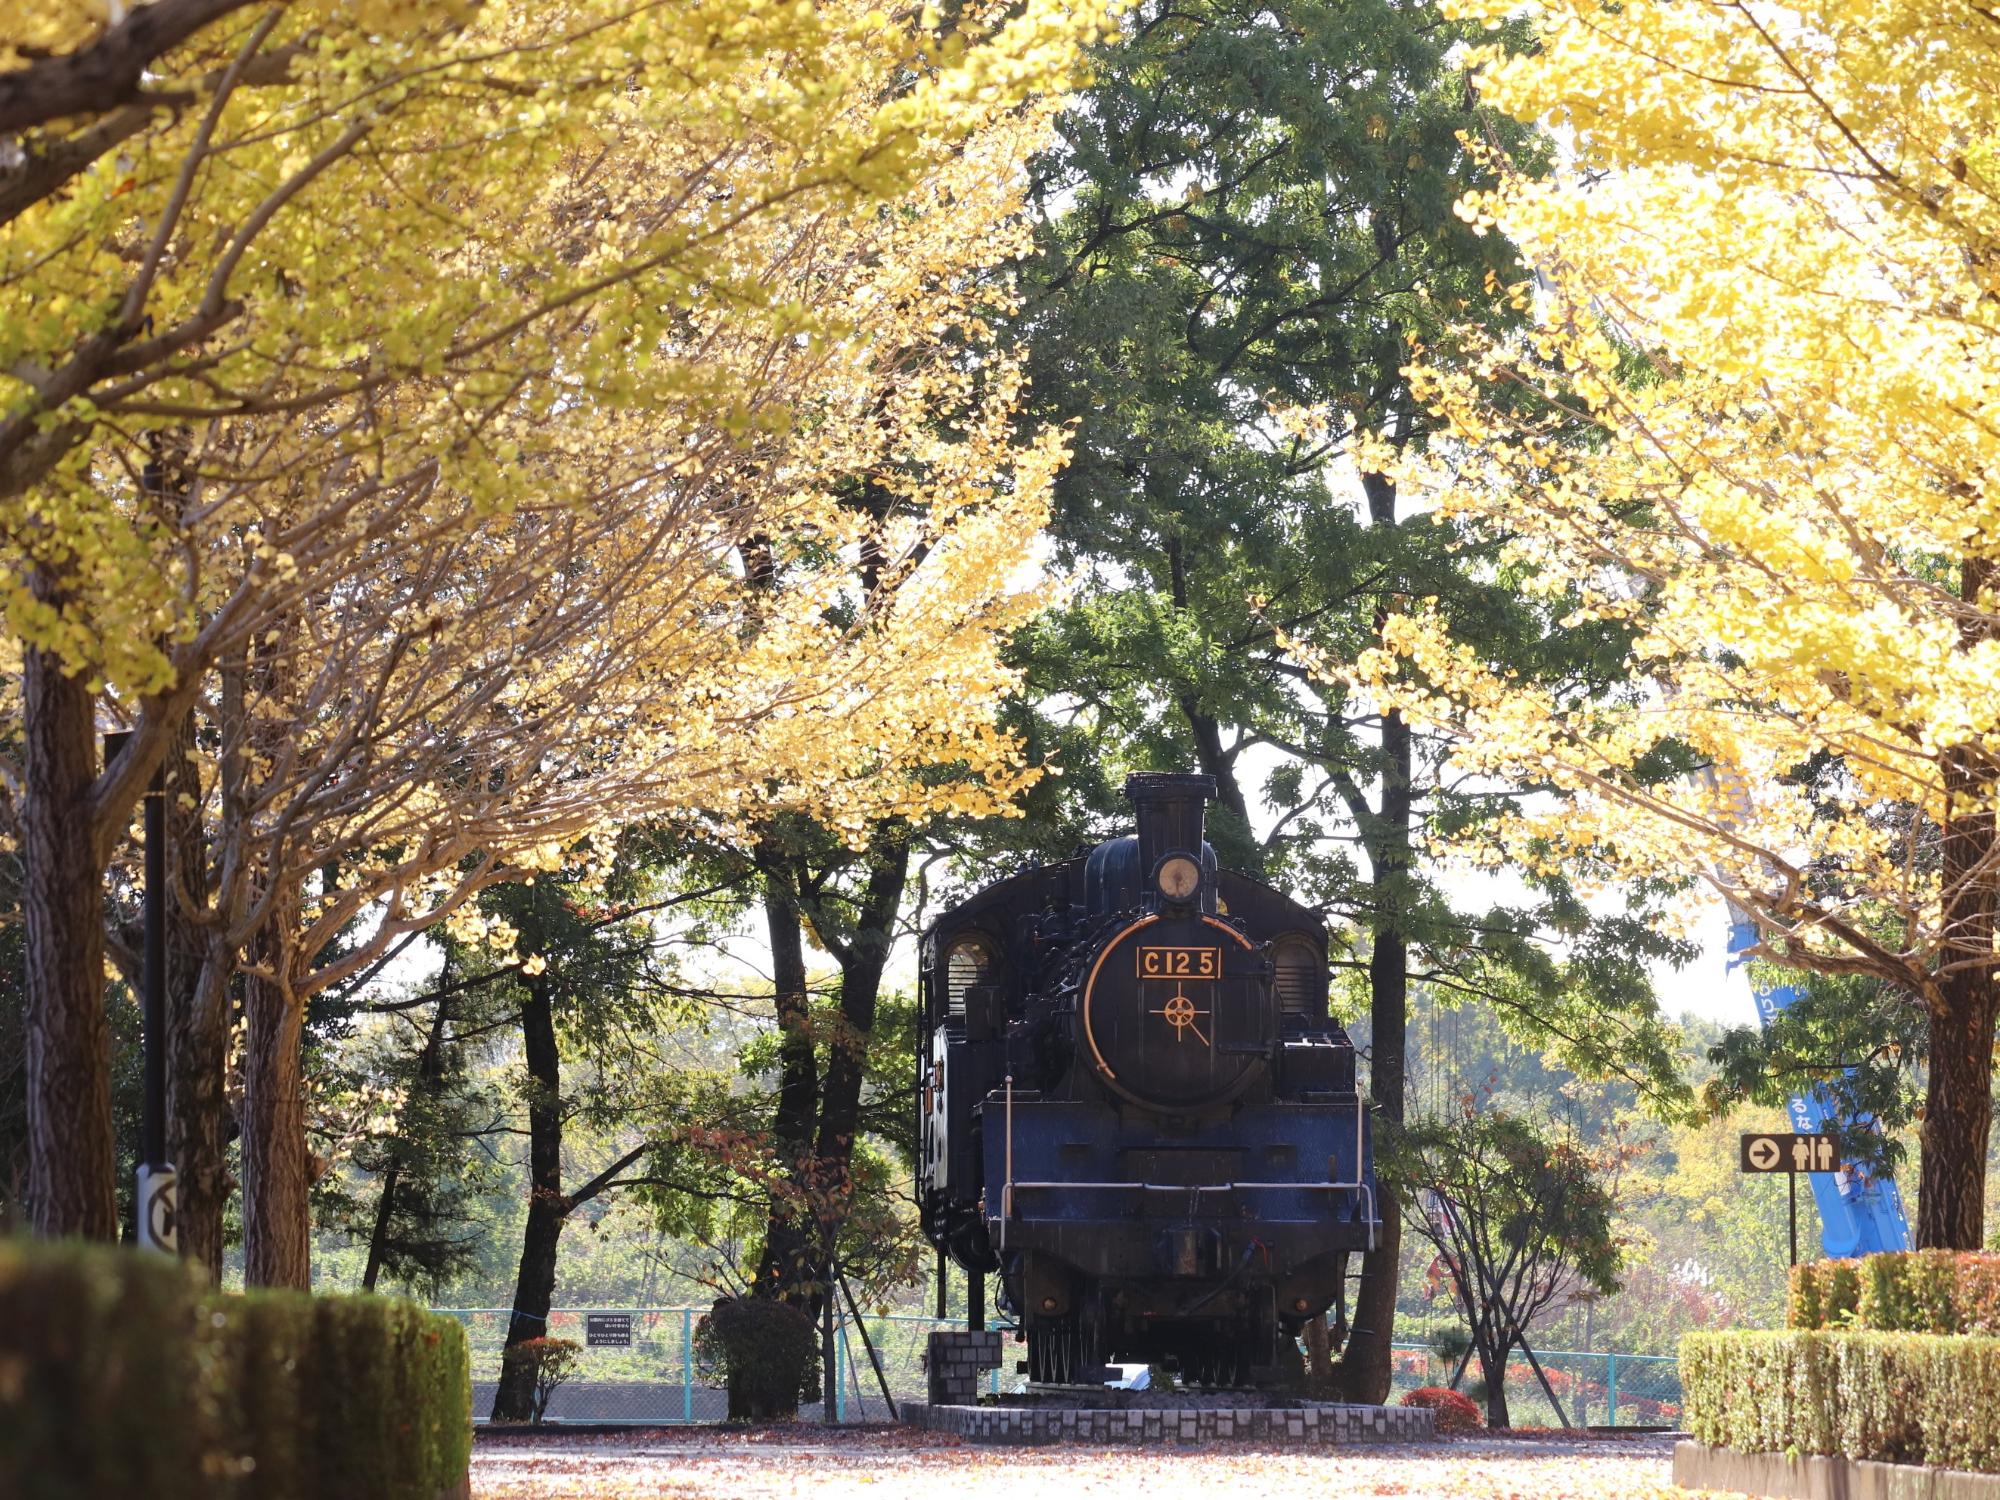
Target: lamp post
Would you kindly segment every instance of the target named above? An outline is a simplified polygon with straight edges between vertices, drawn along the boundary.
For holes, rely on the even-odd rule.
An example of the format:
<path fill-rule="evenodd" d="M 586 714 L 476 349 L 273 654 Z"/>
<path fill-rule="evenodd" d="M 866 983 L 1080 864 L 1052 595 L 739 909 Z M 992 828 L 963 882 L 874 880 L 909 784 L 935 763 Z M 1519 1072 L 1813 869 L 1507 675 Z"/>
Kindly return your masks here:
<path fill-rule="evenodd" d="M 143 956 L 141 990 L 143 1061 L 143 1093 L 135 1220 L 140 1247 L 177 1254 L 177 1197 L 175 1168 L 166 1160 L 165 911 L 165 789 L 163 768 L 156 771 L 143 797 Z M 126 749 L 132 735 L 127 731 L 103 736 L 107 764 Z"/>

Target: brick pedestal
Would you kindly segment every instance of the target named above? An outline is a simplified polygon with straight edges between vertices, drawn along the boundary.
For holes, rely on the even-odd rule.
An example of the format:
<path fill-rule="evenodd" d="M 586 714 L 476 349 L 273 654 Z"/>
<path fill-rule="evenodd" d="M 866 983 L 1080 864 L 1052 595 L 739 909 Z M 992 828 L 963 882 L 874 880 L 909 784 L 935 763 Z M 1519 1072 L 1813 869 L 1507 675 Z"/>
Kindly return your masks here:
<path fill-rule="evenodd" d="M 977 1403 L 980 1377 L 985 1371 L 999 1367 L 1002 1359 L 1000 1332 L 943 1331 L 929 1333 L 926 1363 L 929 1405 L 934 1406 L 963 1406 Z"/>

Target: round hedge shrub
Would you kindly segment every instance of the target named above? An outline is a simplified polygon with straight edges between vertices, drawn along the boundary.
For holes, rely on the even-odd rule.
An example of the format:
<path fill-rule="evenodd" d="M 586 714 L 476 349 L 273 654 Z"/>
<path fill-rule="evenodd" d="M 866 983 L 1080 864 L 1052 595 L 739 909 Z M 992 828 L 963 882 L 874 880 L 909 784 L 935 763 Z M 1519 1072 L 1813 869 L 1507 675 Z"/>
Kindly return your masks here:
<path fill-rule="evenodd" d="M 795 1417 L 800 1402 L 819 1396 L 817 1330 L 806 1312 L 793 1305 L 770 1298 L 720 1298 L 696 1326 L 695 1352 L 705 1378 L 727 1383 L 729 1420 L 762 1421 Z"/>
<path fill-rule="evenodd" d="M 1411 1391 L 1401 1400 L 1403 1406 L 1429 1408 L 1435 1412 L 1435 1430 L 1441 1437 L 1479 1431 L 1484 1423 L 1475 1403 L 1462 1393 L 1446 1388 L 1430 1387 Z"/>

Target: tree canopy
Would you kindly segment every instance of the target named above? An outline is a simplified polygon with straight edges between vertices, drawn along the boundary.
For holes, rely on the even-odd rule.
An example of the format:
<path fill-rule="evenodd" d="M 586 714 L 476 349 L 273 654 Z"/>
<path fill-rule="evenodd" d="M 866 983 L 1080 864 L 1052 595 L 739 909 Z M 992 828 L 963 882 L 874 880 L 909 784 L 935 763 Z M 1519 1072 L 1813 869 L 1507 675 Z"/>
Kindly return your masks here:
<path fill-rule="evenodd" d="M 1608 12 L 1560 3 L 1536 7 L 1534 52 L 1479 55 L 1481 93 L 1513 116 L 1558 119 L 1573 132 L 1575 160 L 1553 178 L 1511 171 L 1460 205 L 1467 222 L 1516 242 L 1540 279 L 1513 290 L 1532 327 L 1469 363 L 1425 363 L 1415 390 L 1453 435 L 1425 474 L 1386 450 L 1368 460 L 1505 541 L 1525 591 L 1574 600 L 1574 616 L 1631 631 L 1621 685 L 1606 693 L 1530 681 L 1451 627 L 1441 600 L 1412 598 L 1353 672 L 1417 719 L 1452 726 L 1461 775 L 1540 779 L 1566 794 L 1507 823 L 1501 846 L 1525 863 L 1697 876 L 1753 914 L 1769 958 L 1828 975 L 1870 976 L 1922 1005 L 1932 1027 L 1918 1239 L 1928 1245 L 1982 1244 L 1980 1167 L 1989 1130 L 1995 984 L 1996 625 L 1993 407 L 2000 388 L 1994 67 L 2000 26 L 1977 8 L 1882 4 L 1681 7 L 1644 1 Z M 1580 422 L 1595 436 L 1587 452 L 1557 442 Z M 1460 13 L 1501 21 L 1503 7 L 1466 5 Z"/>

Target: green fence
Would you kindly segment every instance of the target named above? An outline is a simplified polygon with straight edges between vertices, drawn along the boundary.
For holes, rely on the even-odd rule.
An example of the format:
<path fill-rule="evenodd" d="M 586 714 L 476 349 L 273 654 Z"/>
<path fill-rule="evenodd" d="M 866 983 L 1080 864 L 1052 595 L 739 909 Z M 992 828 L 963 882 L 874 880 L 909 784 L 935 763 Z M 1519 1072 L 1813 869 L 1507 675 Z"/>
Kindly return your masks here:
<path fill-rule="evenodd" d="M 547 1333 L 583 1346 L 576 1375 L 554 1393 L 547 1418 L 553 1422 L 664 1425 L 722 1421 L 726 1416 L 725 1392 L 702 1382 L 693 1358 L 692 1334 L 703 1307 L 565 1308 L 550 1312 Z M 1577 1425 L 1677 1425 L 1682 1398 L 1675 1360 L 1611 1352 L 1550 1350 L 1536 1353 L 1570 1421 Z M 880 1387 L 884 1380 L 896 1402 L 924 1400 L 925 1382 L 921 1361 L 930 1331 L 962 1325 L 921 1316 L 883 1315 L 864 1320 L 874 1362 L 852 1318 L 837 1325 L 834 1420 L 851 1422 L 887 1420 L 889 1412 Z M 474 1418 L 484 1423 L 490 1414 L 509 1315 L 507 1309 L 437 1309 L 459 1319 L 467 1329 L 472 1353 Z M 1508 1391 L 1515 1426 L 1560 1426 L 1527 1361 L 1517 1355 L 1509 1368 Z M 1448 1384 L 1452 1370 L 1424 1345 L 1395 1345 L 1392 1401 L 1421 1386 Z M 629 1321 L 629 1345 L 589 1346 L 586 1330 L 592 1313 Z M 1012 1389 L 1025 1378 L 1013 1371 L 1011 1356 L 1007 1368 L 988 1377 L 990 1390 Z M 825 1420 L 824 1404 L 815 1404 L 804 1414 Z"/>
<path fill-rule="evenodd" d="M 1678 1426 L 1683 1398 L 1676 1359 L 1606 1351 L 1536 1350 L 1536 1357 L 1563 1410 L 1557 1415 L 1528 1361 L 1517 1352 L 1509 1362 L 1506 1385 L 1510 1420 L 1515 1427 L 1560 1426 L 1562 1416 L 1575 1426 Z M 1393 1344 L 1392 1402 L 1414 1388 L 1448 1385 L 1454 1368 L 1426 1346 Z M 1475 1361 L 1459 1383 L 1466 1390 L 1479 1375 Z"/>

